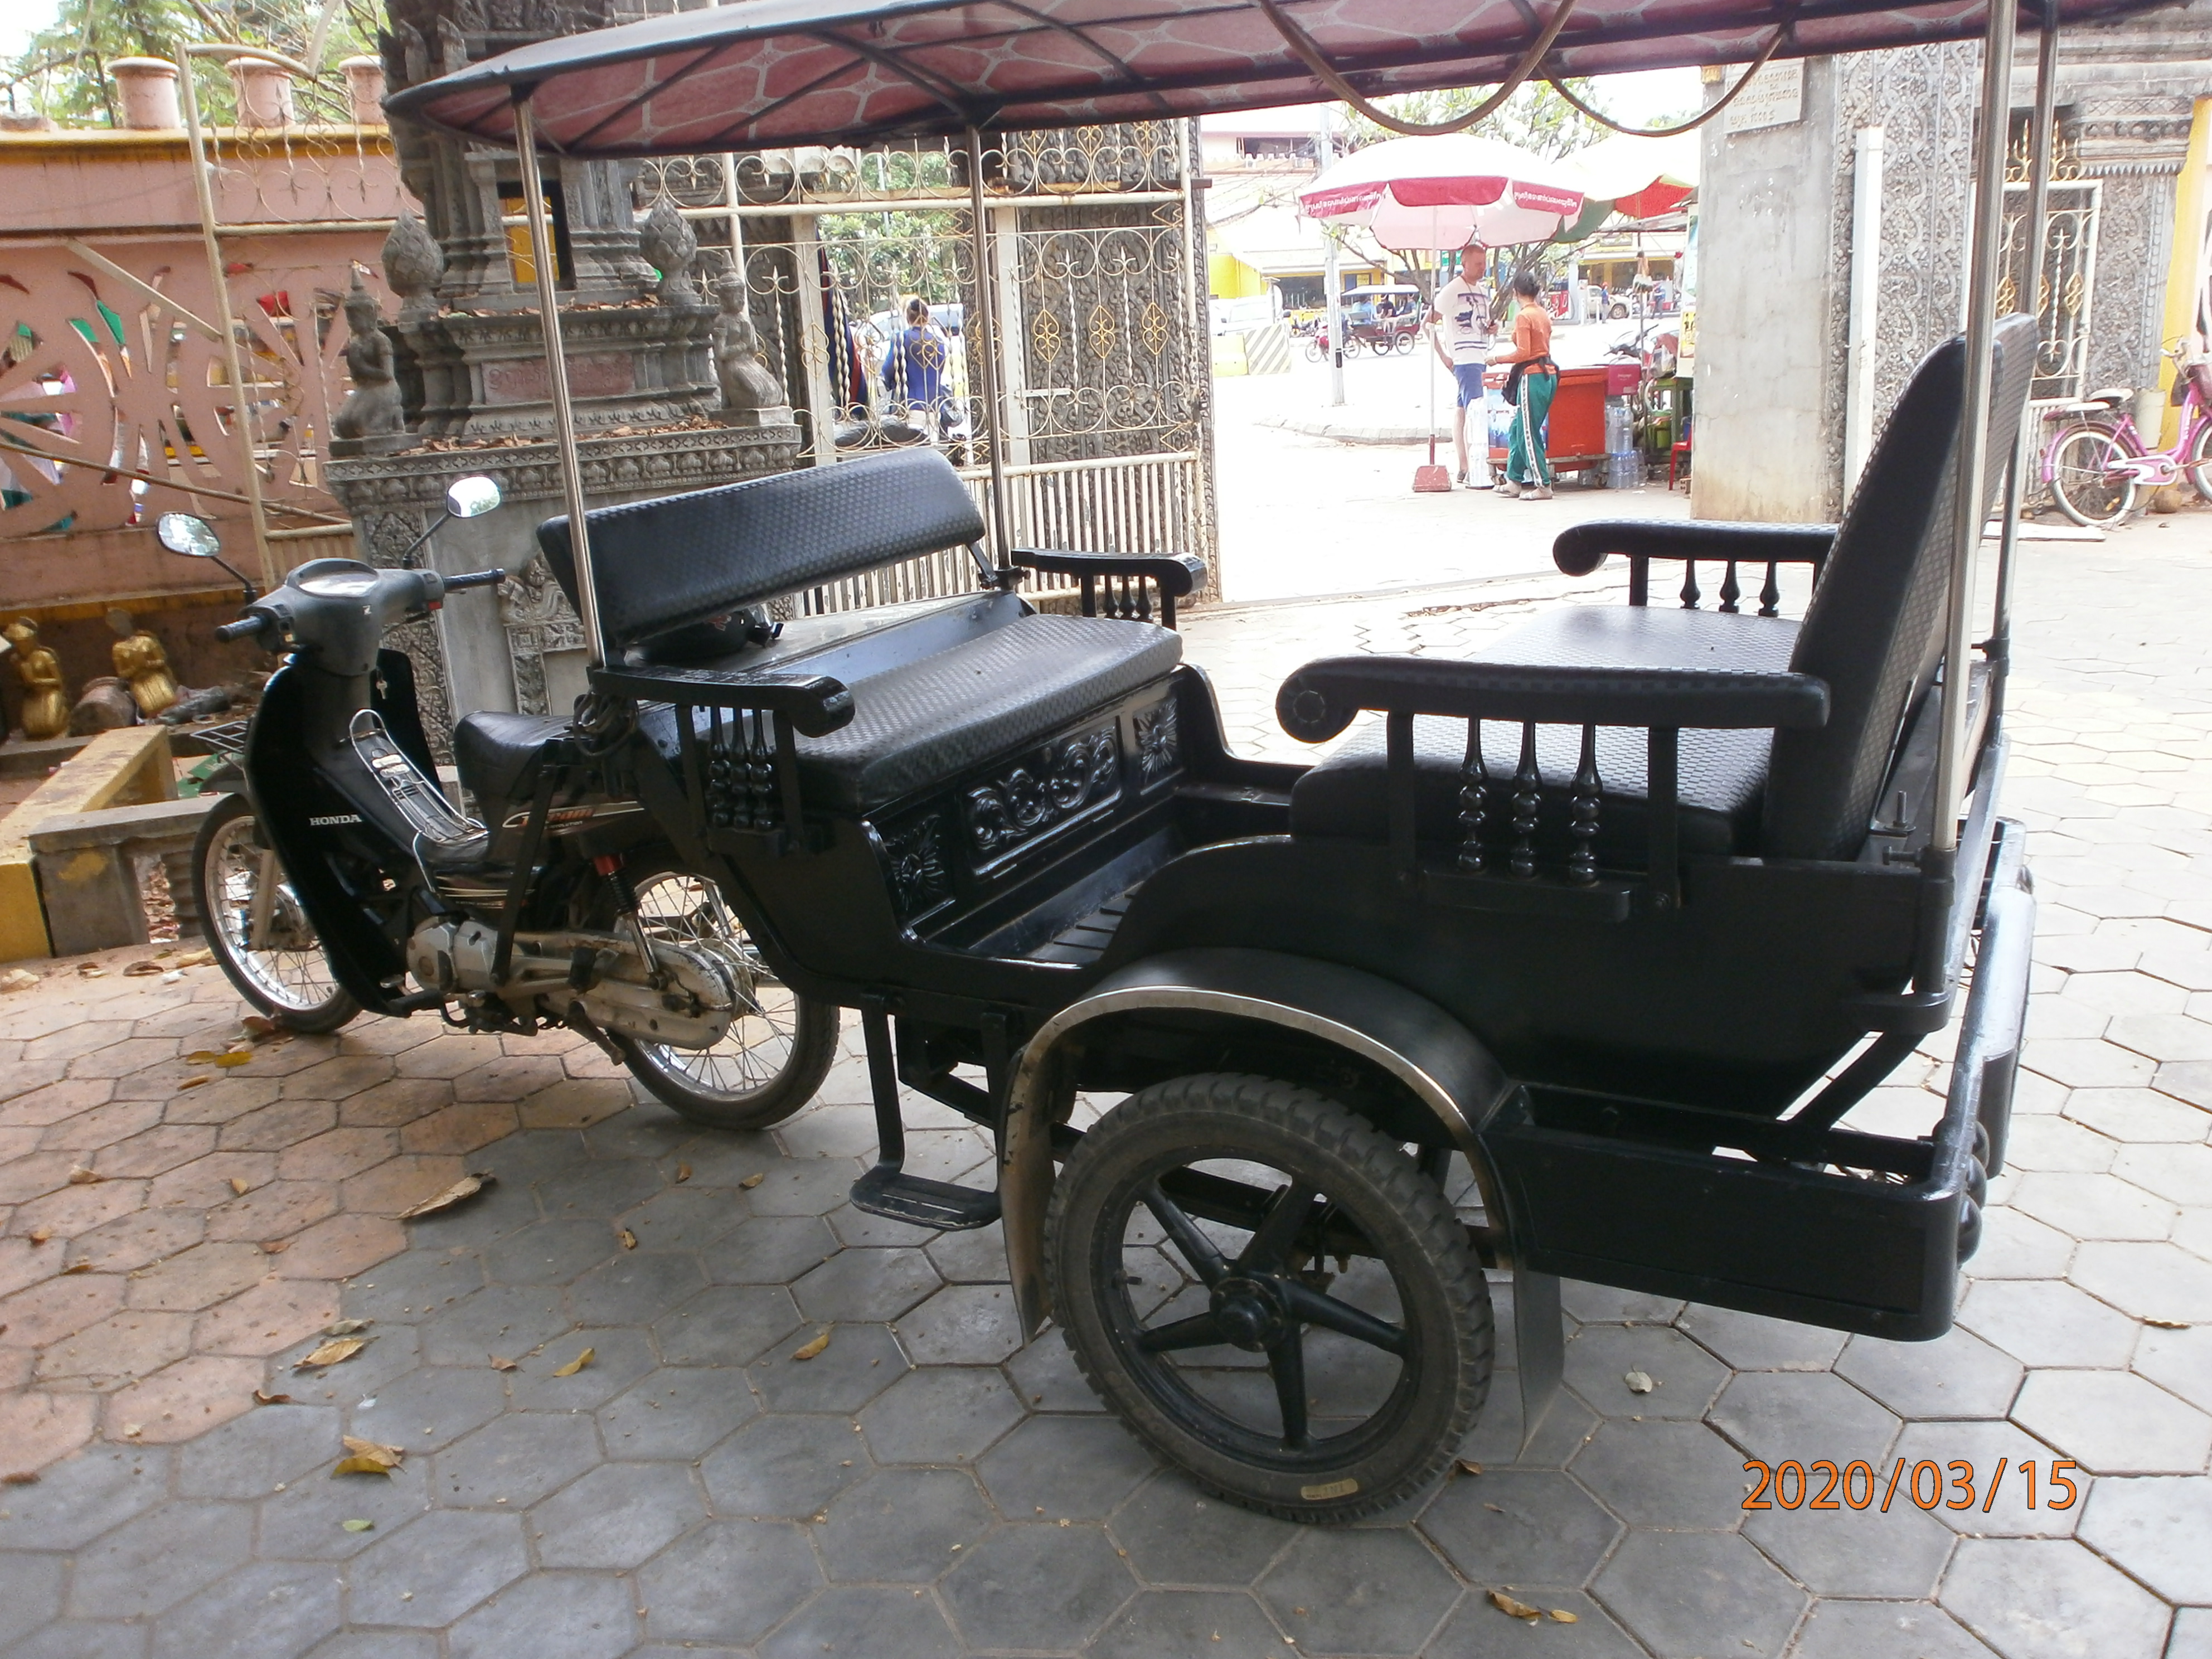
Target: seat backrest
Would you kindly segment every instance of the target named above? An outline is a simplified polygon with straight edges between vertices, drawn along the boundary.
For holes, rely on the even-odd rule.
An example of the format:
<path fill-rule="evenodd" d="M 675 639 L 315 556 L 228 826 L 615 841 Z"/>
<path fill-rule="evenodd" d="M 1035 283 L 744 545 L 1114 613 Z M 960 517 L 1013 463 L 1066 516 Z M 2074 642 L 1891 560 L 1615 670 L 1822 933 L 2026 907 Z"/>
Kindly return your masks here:
<path fill-rule="evenodd" d="M 983 538 L 984 520 L 949 460 L 935 451 L 918 448 L 592 511 L 588 515 L 592 556 L 603 629 L 611 649 L 659 640 L 783 594 Z M 564 515 L 543 522 L 537 534 L 550 566 L 572 606 L 577 599 L 568 519 Z"/>
<path fill-rule="evenodd" d="M 1967 372 L 1965 343 L 1955 337 L 1933 350 L 1916 369 L 1866 465 L 1814 592 L 1792 656 L 1791 670 L 1822 678 L 1830 688 L 1830 718 L 1822 728 L 1776 732 L 1760 839 L 1770 856 L 1829 859 L 1852 857 L 1863 843 L 1905 717 L 1931 684 L 1941 660 L 1962 451 L 1959 430 Z M 2017 313 L 2000 319 L 1995 330 L 1985 469 L 1988 496 L 2000 489 L 2025 406 L 2037 348 L 2035 319 Z"/>

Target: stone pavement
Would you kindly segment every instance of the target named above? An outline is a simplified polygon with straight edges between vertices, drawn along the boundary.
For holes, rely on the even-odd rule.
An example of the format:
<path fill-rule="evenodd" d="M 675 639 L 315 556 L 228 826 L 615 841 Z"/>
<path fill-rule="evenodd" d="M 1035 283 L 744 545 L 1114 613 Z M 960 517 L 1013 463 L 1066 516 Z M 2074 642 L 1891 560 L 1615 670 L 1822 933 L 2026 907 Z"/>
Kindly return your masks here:
<path fill-rule="evenodd" d="M 2043 917 L 2030 1042 L 2012 1145 L 1954 1332 L 1934 1345 L 1893 1346 L 1589 1287 L 1570 1287 L 1569 1390 L 1522 1458 L 1510 1373 L 1466 1453 L 1483 1466 L 1401 1512 L 1349 1530 L 1302 1530 L 1201 1498 L 1097 1412 L 1054 1334 L 1017 1349 L 994 1234 L 928 1237 L 854 1212 L 843 1200 L 872 1144 L 860 1065 L 848 1049 L 817 1103 L 770 1135 L 695 1133 L 571 1045 L 457 1037 L 423 1018 L 266 1045 L 217 1079 L 190 1054 L 226 1045 L 240 1010 L 208 969 L 175 981 L 59 972 L 0 1011 L 0 1468 L 39 1478 L 0 1486 L 0 1650 L 14 1659 L 433 1659 L 1012 1654 L 1290 1659 L 1291 1655 L 1786 1656 L 1817 1659 L 2208 1659 L 2212 1642 L 2212 682 L 2200 620 L 2212 611 L 2212 514 L 2132 527 L 2101 547 L 2030 545 L 2024 554 L 2009 811 L 2028 822 Z M 1359 648 L 1465 649 L 1559 583 L 1532 581 L 1386 601 L 1218 611 L 1192 619 L 1192 654 L 1215 670 L 1237 740 L 1296 753 L 1265 716 L 1279 673 L 1309 655 Z M 1988 1505 L 1744 1511 L 1746 1458 L 1966 1463 L 1982 1493 L 2001 1457 L 2013 1472 Z M 1911 1133 L 1932 1123 L 1944 1074 L 1940 1046 L 1899 1073 L 1853 1120 Z M 915 1167 L 951 1179 L 986 1158 L 979 1135 L 921 1103 Z M 465 1168 L 500 1178 L 468 1206 L 402 1227 L 393 1215 Z M 368 1321 L 361 1352 L 320 1372 L 295 1369 L 334 1317 Z M 345 1433 L 407 1450 L 392 1475 L 331 1475 Z M 1522 1628 L 1485 1600 L 1503 1587 L 1577 1620 Z M 2051 1460 L 2072 1460 L 2080 1498 L 2050 1508 Z M 2045 1480 L 2031 1510 L 2016 1473 L 2027 1458 Z"/>

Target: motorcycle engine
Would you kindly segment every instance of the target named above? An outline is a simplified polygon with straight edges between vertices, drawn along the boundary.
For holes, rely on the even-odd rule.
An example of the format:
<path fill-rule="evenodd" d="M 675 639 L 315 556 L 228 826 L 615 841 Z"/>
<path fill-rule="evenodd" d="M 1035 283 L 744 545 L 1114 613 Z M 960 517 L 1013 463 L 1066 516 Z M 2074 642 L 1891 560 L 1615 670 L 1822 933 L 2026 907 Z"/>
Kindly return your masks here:
<path fill-rule="evenodd" d="M 495 980 L 495 930 L 483 922 L 469 921 L 428 922 L 411 936 L 407 954 L 410 969 L 419 983 L 450 995 L 494 996 L 519 1012 L 564 1020 L 575 1004 L 602 1030 L 648 1042 L 689 1048 L 713 1048 L 749 1002 L 729 963 L 710 949 L 655 939 L 649 969 L 635 939 L 612 933 L 517 933 L 505 979 Z"/>

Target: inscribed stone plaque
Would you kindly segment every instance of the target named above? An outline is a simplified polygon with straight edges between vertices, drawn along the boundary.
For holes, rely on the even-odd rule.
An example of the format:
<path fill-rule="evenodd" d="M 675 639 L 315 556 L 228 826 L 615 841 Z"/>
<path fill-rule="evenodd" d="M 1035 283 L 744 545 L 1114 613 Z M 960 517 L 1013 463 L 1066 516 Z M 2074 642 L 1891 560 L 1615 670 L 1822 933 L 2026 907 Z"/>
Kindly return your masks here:
<path fill-rule="evenodd" d="M 1723 118 L 1726 133 L 1732 134 L 1793 124 L 1802 118 L 1803 67 L 1802 60 L 1771 61 L 1759 70 L 1753 84 L 1729 106 Z"/>

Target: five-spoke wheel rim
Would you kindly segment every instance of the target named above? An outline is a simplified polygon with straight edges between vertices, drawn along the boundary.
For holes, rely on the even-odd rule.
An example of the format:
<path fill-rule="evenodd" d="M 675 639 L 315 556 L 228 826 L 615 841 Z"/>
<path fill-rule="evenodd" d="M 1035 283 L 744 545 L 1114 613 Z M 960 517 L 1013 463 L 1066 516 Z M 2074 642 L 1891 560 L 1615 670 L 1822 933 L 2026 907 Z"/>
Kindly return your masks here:
<path fill-rule="evenodd" d="M 1170 1155 L 1117 1188 L 1092 1240 L 1100 1307 L 1131 1376 L 1158 1408 L 1189 1431 L 1248 1462 L 1287 1472 L 1345 1468 L 1389 1438 L 1415 1402 L 1422 1357 L 1411 1291 L 1371 1243 L 1378 1227 L 1321 1189 L 1309 1172 L 1255 1164 L 1232 1152 L 1202 1150 Z"/>

